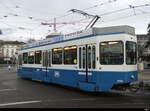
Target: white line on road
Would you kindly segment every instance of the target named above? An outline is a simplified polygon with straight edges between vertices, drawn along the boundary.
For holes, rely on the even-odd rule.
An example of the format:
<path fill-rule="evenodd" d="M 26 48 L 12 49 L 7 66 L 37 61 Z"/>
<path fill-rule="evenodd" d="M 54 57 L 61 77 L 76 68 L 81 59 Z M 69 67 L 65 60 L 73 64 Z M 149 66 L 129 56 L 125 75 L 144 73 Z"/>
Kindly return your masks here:
<path fill-rule="evenodd" d="M 17 89 L 3 89 L 1 90 L 0 91 L 0 92 L 9 91 L 13 91 Z"/>
<path fill-rule="evenodd" d="M 0 106 L 4 106 L 17 105 L 24 104 L 35 103 L 42 102 L 40 101 L 22 101 L 24 102 L 20 102 L 8 103 L 0 104 Z"/>
<path fill-rule="evenodd" d="M 50 102 L 59 102 L 72 101 L 90 101 L 93 100 L 91 101 L 96 100 L 98 99 L 94 98 L 76 98 L 74 99 L 61 99 L 49 100 L 46 101 Z"/>

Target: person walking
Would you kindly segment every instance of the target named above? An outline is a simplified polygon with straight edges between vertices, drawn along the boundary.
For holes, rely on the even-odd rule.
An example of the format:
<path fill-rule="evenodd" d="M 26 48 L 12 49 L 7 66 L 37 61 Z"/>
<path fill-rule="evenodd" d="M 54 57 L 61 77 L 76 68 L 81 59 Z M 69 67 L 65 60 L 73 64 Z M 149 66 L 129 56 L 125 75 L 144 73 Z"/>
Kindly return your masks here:
<path fill-rule="evenodd" d="M 10 72 L 11 67 L 9 64 L 8 69 Z"/>

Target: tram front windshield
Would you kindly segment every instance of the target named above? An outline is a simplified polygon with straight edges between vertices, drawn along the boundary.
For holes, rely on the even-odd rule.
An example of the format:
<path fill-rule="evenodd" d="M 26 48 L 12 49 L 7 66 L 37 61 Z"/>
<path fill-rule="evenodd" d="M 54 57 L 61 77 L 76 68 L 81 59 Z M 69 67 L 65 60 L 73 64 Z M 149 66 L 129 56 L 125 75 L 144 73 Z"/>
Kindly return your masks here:
<path fill-rule="evenodd" d="M 137 47 L 136 43 L 131 41 L 127 41 L 126 44 L 126 64 L 129 65 L 135 65 L 137 62 Z"/>

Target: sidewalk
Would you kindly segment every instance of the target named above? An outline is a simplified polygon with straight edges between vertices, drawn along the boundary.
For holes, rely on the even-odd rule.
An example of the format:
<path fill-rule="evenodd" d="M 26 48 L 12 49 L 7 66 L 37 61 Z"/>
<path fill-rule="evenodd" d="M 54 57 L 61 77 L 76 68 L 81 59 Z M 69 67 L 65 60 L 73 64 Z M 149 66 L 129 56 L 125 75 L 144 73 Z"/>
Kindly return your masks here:
<path fill-rule="evenodd" d="M 13 66 L 14 67 L 11 67 L 9 72 L 17 72 L 17 67 Z M 8 71 L 8 67 L 0 67 L 0 71 Z"/>
<path fill-rule="evenodd" d="M 145 70 L 141 73 L 138 73 L 138 81 L 141 82 L 142 81 L 142 77 L 143 78 L 144 86 L 146 86 L 150 87 L 150 69 L 143 69 Z M 142 76 L 143 73 L 143 77 Z"/>

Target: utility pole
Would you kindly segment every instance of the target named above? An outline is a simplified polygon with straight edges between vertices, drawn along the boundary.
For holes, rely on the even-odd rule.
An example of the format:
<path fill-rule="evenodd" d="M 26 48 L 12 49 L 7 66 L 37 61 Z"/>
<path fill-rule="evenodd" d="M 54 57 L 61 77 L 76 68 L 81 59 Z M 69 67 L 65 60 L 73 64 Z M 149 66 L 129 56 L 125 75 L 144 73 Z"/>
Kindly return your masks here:
<path fill-rule="evenodd" d="M 143 76 L 144 65 L 141 57 L 139 60 L 138 67 L 139 75 L 141 76 L 141 80 L 139 84 L 139 85 L 142 89 L 144 92 L 144 74 Z"/>

